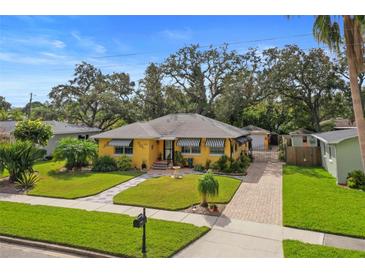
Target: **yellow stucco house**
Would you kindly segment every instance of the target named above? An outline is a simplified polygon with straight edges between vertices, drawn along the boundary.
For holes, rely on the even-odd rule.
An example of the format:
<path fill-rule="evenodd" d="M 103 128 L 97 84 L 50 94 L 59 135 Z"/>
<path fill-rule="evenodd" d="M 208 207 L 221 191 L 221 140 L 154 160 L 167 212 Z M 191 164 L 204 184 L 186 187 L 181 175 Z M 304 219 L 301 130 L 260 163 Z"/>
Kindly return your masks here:
<path fill-rule="evenodd" d="M 145 122 L 137 122 L 93 136 L 98 141 L 99 147 L 99 155 L 119 156 L 124 154 L 131 157 L 134 168 L 141 168 L 143 164 L 149 169 L 157 165 L 160 167 L 174 160 L 174 157 L 177 152 L 181 152 L 182 157 L 195 164 L 205 165 L 208 159 L 212 163 L 216 161 L 223 155 L 229 157 L 238 158 L 241 152 L 248 152 L 250 139 L 249 132 L 213 119 L 197 114 L 171 114 L 156 119 Z"/>

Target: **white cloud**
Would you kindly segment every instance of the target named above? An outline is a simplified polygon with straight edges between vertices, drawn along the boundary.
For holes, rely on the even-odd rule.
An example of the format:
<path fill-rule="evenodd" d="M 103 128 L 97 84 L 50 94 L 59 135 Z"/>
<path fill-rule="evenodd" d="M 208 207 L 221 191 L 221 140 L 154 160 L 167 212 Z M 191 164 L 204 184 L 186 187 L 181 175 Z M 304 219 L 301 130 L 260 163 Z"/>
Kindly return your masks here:
<path fill-rule="evenodd" d="M 192 29 L 174 30 L 167 29 L 161 32 L 161 34 L 165 37 L 172 40 L 189 40 L 192 38 L 193 34 Z"/>
<path fill-rule="evenodd" d="M 27 55 L 25 54 L 20 54 L 12 52 L 0 52 L 0 61 L 6 62 L 14 64 L 37 65 L 73 65 L 80 61 L 72 56 L 60 55 L 48 52 L 42 52 L 38 54 Z"/>
<path fill-rule="evenodd" d="M 54 47 L 58 48 L 62 48 L 66 47 L 66 45 L 63 41 L 57 40 L 53 40 L 52 43 Z"/>
<path fill-rule="evenodd" d="M 46 46 L 48 47 L 61 49 L 66 47 L 66 43 L 58 39 L 52 39 L 48 37 L 44 36 L 36 36 L 32 37 L 21 37 L 23 38 L 15 37 L 2 37 L 3 43 L 4 44 L 10 44 L 26 46 L 31 47 L 38 46 Z"/>
<path fill-rule="evenodd" d="M 77 40 L 79 46 L 84 48 L 87 49 L 88 49 L 97 54 L 103 54 L 106 52 L 106 48 L 102 45 L 96 42 L 93 38 L 89 37 L 85 37 L 81 36 L 79 32 L 75 31 L 73 31 L 72 33 L 71 31 L 71 36 L 76 40 Z"/>

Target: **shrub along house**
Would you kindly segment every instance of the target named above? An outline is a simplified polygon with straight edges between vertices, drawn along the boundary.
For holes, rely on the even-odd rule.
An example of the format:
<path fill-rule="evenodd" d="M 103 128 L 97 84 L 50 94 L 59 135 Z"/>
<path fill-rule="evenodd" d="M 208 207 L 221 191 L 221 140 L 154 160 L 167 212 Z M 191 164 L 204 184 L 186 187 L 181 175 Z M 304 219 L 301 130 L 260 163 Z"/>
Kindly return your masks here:
<path fill-rule="evenodd" d="M 359 143 L 357 135 L 357 128 L 349 129 L 331 131 L 327 132 L 313 134 L 313 137 L 317 138 L 320 142 L 321 155 L 322 161 L 322 166 L 330 173 L 336 178 L 338 184 L 345 184 L 348 173 L 355 170 L 363 170 Z"/>
<path fill-rule="evenodd" d="M 213 119 L 197 114 L 171 114 L 146 122 L 137 122 L 93 136 L 99 142 L 99 155 L 107 155 L 112 156 L 127 155 L 132 158 L 132 165 L 137 168 L 141 168 L 143 164 L 147 168 L 167 168 L 168 162 L 173 161 L 177 153 L 181 154 L 183 158 L 194 165 L 205 165 L 208 160 L 212 163 L 216 161 L 223 155 L 234 158 L 238 158 L 241 152 L 247 152 L 250 139 L 248 136 L 249 132 Z"/>

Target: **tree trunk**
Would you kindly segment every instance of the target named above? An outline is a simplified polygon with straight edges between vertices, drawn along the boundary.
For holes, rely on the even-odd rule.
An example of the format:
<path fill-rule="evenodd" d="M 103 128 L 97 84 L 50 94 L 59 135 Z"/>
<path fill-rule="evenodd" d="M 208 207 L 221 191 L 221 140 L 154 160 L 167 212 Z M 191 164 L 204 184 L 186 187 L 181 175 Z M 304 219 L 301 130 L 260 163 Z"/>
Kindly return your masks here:
<path fill-rule="evenodd" d="M 356 59 L 354 55 L 355 50 L 353 49 L 356 47 L 360 47 L 363 45 L 356 44 L 354 43 L 355 39 L 353 39 L 354 35 L 354 24 L 353 19 L 349 16 L 344 16 L 344 29 L 346 44 L 346 52 L 348 63 L 349 69 L 350 83 L 354 114 L 357 128 L 359 142 L 363 168 L 365 169 L 365 121 L 364 116 L 361 99 L 361 95 L 358 83 L 358 75 L 359 71 L 357 69 Z"/>
<path fill-rule="evenodd" d="M 206 194 L 202 194 L 202 199 L 201 206 L 204 207 L 208 207 L 207 196 Z"/>

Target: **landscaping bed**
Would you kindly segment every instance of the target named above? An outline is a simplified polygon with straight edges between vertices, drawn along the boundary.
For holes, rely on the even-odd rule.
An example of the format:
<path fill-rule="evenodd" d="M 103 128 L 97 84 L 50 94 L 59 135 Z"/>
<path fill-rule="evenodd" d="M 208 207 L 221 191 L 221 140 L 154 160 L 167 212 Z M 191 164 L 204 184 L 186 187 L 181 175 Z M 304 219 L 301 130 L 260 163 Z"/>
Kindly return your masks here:
<path fill-rule="evenodd" d="M 365 252 L 361 251 L 351 250 L 332 247 L 305 243 L 299 241 L 291 240 L 284 240 L 283 243 L 284 257 L 289 258 L 365 258 Z"/>
<path fill-rule="evenodd" d="M 116 195 L 113 200 L 117 204 L 123 204 L 170 210 L 179 210 L 186 209 L 201 202 L 201 197 L 198 191 L 199 178 L 203 175 L 193 174 L 188 175 L 184 175 L 182 179 L 174 179 L 168 176 L 163 176 L 149 179 L 134 187 L 128 189 Z M 209 203 L 225 204 L 229 202 L 240 185 L 240 180 L 224 176 L 215 176 L 219 184 L 219 196 L 207 199 Z"/>
<path fill-rule="evenodd" d="M 127 181 L 141 174 L 141 172 L 135 171 L 129 171 L 99 172 L 83 171 L 67 172 L 61 171 L 64 165 L 64 162 L 54 162 L 50 161 L 39 163 L 34 166 L 34 170 L 38 171 L 40 179 L 34 188 L 26 193 L 30 195 L 72 199 L 95 195 L 112 187 Z"/>
<path fill-rule="evenodd" d="M 283 222 L 285 226 L 288 226 L 337 234 L 346 235 L 365 238 L 365 192 L 338 186 L 335 180 L 328 172 L 321 168 L 292 166 L 286 165 L 283 171 Z"/>
<path fill-rule="evenodd" d="M 213 209 L 209 206 L 208 208 L 200 206 L 201 205 L 194 205 L 188 208 L 183 210 L 183 212 L 198 214 L 213 216 L 220 216 L 225 208 L 227 206 L 224 204 L 216 204 L 217 209 L 215 210 Z"/>
<path fill-rule="evenodd" d="M 5 235 L 81 248 L 89 250 L 107 253 L 123 257 L 141 257 L 141 237 L 142 233 L 141 229 L 133 228 L 132 223 L 134 218 L 126 215 L 56 207 L 7 202 L 0 202 L 0 234 Z M 160 220 L 148 219 L 147 228 L 147 257 L 170 257 L 190 243 L 200 237 L 209 230 L 207 227 L 197 227 L 190 224 L 173 222 Z"/>

